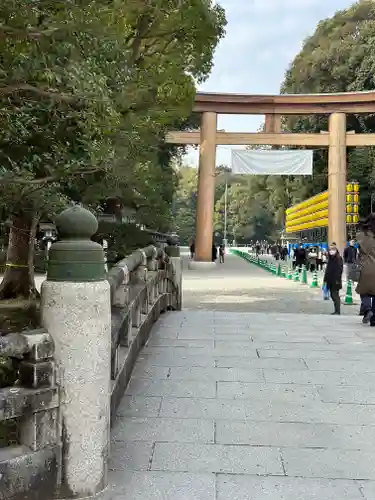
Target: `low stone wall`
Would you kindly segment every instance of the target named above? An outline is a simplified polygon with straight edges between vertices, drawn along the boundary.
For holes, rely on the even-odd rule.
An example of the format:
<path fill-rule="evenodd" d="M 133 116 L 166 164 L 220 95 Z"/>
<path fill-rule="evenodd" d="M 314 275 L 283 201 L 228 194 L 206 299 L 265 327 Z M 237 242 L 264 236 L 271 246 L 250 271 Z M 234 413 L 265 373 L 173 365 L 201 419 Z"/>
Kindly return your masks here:
<path fill-rule="evenodd" d="M 111 422 L 113 423 L 118 405 L 130 378 L 136 360 L 141 349 L 148 339 L 153 324 L 165 310 L 181 310 L 181 269 L 178 248 L 164 252 L 161 248 L 150 246 L 134 253 L 116 264 L 108 273 L 108 280 L 111 287 L 112 323 L 111 375 L 112 383 L 111 406 Z M 178 256 L 173 257 L 167 253 Z"/>
<path fill-rule="evenodd" d="M 0 428 L 3 434 L 3 446 L 0 450 L 0 499 L 25 500 L 30 500 L 53 497 L 58 479 L 59 446 L 58 431 L 58 390 L 55 383 L 54 350 L 53 340 L 45 330 L 32 330 L 0 337 L 0 357 L 11 360 L 18 367 L 18 379 L 14 385 L 0 389 Z"/>

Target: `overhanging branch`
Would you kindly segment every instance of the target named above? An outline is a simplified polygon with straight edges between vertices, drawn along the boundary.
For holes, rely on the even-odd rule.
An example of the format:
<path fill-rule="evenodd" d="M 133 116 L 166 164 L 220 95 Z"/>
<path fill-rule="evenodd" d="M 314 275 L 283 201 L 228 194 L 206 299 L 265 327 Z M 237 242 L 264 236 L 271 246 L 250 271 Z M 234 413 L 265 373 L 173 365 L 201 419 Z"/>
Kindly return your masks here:
<path fill-rule="evenodd" d="M 6 96 L 20 92 L 30 92 L 40 97 L 47 98 L 51 100 L 63 102 L 71 104 L 74 103 L 82 102 L 82 98 L 70 95 L 58 93 L 59 92 L 49 90 L 41 89 L 32 85 L 25 83 L 16 83 L 4 87 L 0 87 L 0 96 Z"/>
<path fill-rule="evenodd" d="M 56 33 L 66 29 L 66 27 L 62 28 L 63 27 L 57 28 L 49 28 L 44 30 L 40 30 L 33 28 L 16 28 L 8 25 L 0 25 L 0 34 L 17 37 L 22 37 L 32 39 L 38 39 L 42 37 L 47 37 L 56 34 Z"/>
<path fill-rule="evenodd" d="M 92 169 L 84 169 L 71 172 L 63 172 L 60 174 L 52 175 L 37 179 L 29 179 L 21 177 L 0 177 L 0 185 L 18 184 L 19 185 L 31 185 L 29 186 L 42 185 L 60 181 L 65 178 L 68 179 L 72 177 L 89 175 L 103 170 L 100 168 L 94 168 Z"/>

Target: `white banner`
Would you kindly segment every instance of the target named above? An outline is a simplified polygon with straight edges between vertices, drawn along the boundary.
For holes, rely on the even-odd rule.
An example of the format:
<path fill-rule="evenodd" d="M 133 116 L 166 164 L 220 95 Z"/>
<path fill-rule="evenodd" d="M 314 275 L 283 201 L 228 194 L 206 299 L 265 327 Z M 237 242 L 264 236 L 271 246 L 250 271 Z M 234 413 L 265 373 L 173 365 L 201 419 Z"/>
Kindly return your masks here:
<path fill-rule="evenodd" d="M 246 150 L 232 149 L 232 174 L 239 174 L 262 175 L 312 175 L 313 169 L 313 150 Z"/>

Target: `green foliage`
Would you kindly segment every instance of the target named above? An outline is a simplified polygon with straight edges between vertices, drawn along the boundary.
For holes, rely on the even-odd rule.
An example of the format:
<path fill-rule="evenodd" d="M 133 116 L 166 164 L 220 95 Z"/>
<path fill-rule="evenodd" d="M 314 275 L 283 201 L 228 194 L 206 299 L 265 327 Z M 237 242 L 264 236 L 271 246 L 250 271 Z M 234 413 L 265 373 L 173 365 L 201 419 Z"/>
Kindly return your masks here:
<path fill-rule="evenodd" d="M 227 232 L 228 240 L 247 241 L 254 239 L 264 239 L 272 236 L 275 228 L 273 218 L 269 209 L 268 196 L 266 192 L 266 178 L 258 177 L 232 176 L 227 166 L 219 166 L 216 172 L 214 231 L 218 243 L 223 240 L 224 232 L 225 185 L 228 185 L 227 202 Z M 184 166 L 178 169 L 179 179 L 179 185 L 176 195 L 176 213 L 174 229 L 178 235 L 182 244 L 188 244 L 189 239 L 195 237 L 196 198 L 198 181 L 197 176 L 197 169 Z"/>
<path fill-rule="evenodd" d="M 113 222 L 100 222 L 97 234 L 95 236 L 95 240 L 98 241 L 106 240 L 108 244 L 107 256 L 107 260 L 113 263 L 123 258 L 139 248 L 143 248 L 153 243 L 152 237 L 146 232 L 142 231 L 134 224 L 120 224 Z"/>
<path fill-rule="evenodd" d="M 197 169 L 185 166 L 181 166 L 176 168 L 179 183 L 175 198 L 175 216 L 173 226 L 173 230 L 179 235 L 180 243 L 183 245 L 187 245 L 190 239 L 195 237 L 196 198 L 198 184 Z"/>
<path fill-rule="evenodd" d="M 375 3 L 369 0 L 363 0 L 353 4 L 350 8 L 337 12 L 334 16 L 319 23 L 314 34 L 306 40 L 301 51 L 295 58 L 287 72 L 281 89 L 283 93 L 324 93 L 374 90 L 375 83 Z M 357 149 L 348 149 L 348 179 L 360 182 L 360 213 L 365 216 L 370 208 L 370 193 L 375 190 L 375 177 L 374 148 L 359 148 Z M 328 153 L 326 149 L 314 152 L 314 173 L 312 179 L 306 178 L 303 182 L 304 195 L 309 196 L 327 188 Z M 291 117 L 284 126 L 291 131 L 319 132 L 328 128 L 327 116 Z M 373 114 L 367 115 L 347 115 L 348 130 L 353 130 L 357 133 L 375 132 L 375 118 Z M 293 185 L 302 185 L 301 179 L 294 179 Z"/>
<path fill-rule="evenodd" d="M 251 240 L 263 239 L 267 239 L 272 237 L 275 225 L 270 208 L 267 184 L 267 178 L 263 176 L 259 177 L 237 176 L 233 176 L 228 183 L 227 208 L 227 233 L 229 242 L 233 239 L 239 242 L 247 242 Z M 224 211 L 225 201 L 223 196 L 216 202 L 215 219 L 215 230 L 224 235 Z"/>
<path fill-rule="evenodd" d="M 194 79 L 203 81 L 211 70 L 213 51 L 224 32 L 225 20 L 223 9 L 211 6 L 207 0 L 185 2 L 158 0 L 147 6 L 142 1 L 127 0 L 112 2 L 71 0 L 64 2 L 38 0 L 31 6 L 29 0 L 2 1 L 0 17 L 2 64 L 0 75 L 1 134 L 0 149 L 3 176 L 1 184 L 6 195 L 13 199 L 12 186 L 22 186 L 27 199 L 38 197 L 48 189 L 59 192 L 60 184 L 84 177 L 88 183 L 95 181 L 110 188 L 120 180 L 127 184 L 141 161 L 150 168 L 166 129 L 184 121 L 189 116 L 195 89 Z M 93 189 L 88 198 L 93 202 Z M 50 198 L 51 192 L 42 201 Z"/>
<path fill-rule="evenodd" d="M 141 221 L 154 228 L 163 229 L 170 224 L 170 209 L 177 180 L 171 165 L 171 159 L 182 154 L 183 148 L 164 146 L 164 136 L 169 129 L 189 129 L 196 120 L 190 117 L 195 91 L 195 82 L 203 82 L 210 73 L 215 48 L 223 36 L 226 22 L 224 10 L 209 0 L 156 0 L 146 3 L 141 0 L 116 0 L 110 3 L 99 0 L 0 0 L 0 48 L 2 56 L 0 70 L 0 208 L 5 215 L 22 215 L 30 211 L 36 218 L 51 216 L 73 200 L 96 209 L 107 197 L 119 197 L 127 206 L 139 206 Z"/>

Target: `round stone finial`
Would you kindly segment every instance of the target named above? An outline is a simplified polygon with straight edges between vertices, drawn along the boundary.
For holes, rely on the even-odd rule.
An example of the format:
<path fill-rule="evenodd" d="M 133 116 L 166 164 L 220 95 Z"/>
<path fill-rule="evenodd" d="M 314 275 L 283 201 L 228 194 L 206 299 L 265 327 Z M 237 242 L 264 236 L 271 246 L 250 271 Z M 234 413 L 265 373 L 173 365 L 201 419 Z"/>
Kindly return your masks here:
<path fill-rule="evenodd" d="M 89 239 L 98 231 L 98 222 L 96 218 L 89 210 L 77 205 L 66 209 L 62 212 L 59 215 L 56 219 L 56 227 L 61 238 L 67 239 L 72 238 Z"/>
<path fill-rule="evenodd" d="M 91 241 L 91 236 L 97 232 L 98 224 L 96 217 L 88 210 L 80 206 L 74 206 L 63 211 L 56 219 L 56 226 L 60 239 L 51 246 L 48 257 L 47 280 L 52 281 L 79 282 L 92 282 L 105 280 L 106 275 L 105 270 L 105 257 L 103 249 L 101 245 L 95 242 Z"/>

